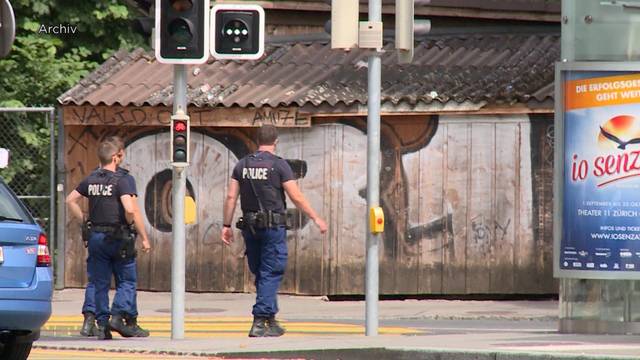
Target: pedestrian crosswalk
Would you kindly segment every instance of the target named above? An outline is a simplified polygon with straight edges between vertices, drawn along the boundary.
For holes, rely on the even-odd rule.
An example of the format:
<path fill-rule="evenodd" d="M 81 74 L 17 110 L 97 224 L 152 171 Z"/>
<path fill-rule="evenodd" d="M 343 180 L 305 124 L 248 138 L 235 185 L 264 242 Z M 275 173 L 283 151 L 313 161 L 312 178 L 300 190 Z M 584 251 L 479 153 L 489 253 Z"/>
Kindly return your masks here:
<path fill-rule="evenodd" d="M 34 348 L 29 356 L 29 360 L 85 360 L 100 359 L 123 360 L 200 360 L 204 359 L 209 360 L 217 360 L 223 358 L 213 357 L 198 357 L 183 355 L 178 356 L 174 355 L 151 354 L 104 351 L 96 350 L 72 350 L 46 349 Z"/>
<path fill-rule="evenodd" d="M 245 317 L 196 316 L 198 317 L 185 317 L 185 338 L 228 337 L 246 337 L 252 323 L 252 318 Z M 363 325 L 337 321 L 304 321 L 292 320 L 288 321 L 284 318 L 281 322 L 287 331 L 286 336 L 311 336 L 315 335 L 364 334 L 365 330 Z M 82 316 L 52 316 L 42 329 L 42 334 L 48 336 L 78 336 L 83 320 Z M 153 316 L 138 318 L 140 326 L 150 331 L 152 337 L 171 337 L 171 318 L 167 316 Z M 419 330 L 403 327 L 381 326 L 378 331 L 382 335 L 406 335 L 423 333 Z"/>

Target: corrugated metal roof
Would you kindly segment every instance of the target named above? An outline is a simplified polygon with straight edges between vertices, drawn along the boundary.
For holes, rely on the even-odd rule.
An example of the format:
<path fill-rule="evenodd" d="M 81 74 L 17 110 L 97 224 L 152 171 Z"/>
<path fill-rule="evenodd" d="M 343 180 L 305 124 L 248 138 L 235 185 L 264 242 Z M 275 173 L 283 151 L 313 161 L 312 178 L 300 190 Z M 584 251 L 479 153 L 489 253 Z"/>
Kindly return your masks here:
<path fill-rule="evenodd" d="M 392 44 L 387 44 L 383 55 L 382 100 L 394 104 L 429 104 L 435 101 L 445 104 L 449 102 L 466 102 L 496 104 L 527 103 L 534 100 L 542 102 L 553 97 L 554 64 L 560 56 L 559 35 L 480 35 L 444 36 L 429 39 L 417 44 L 413 64 L 399 65 Z M 336 105 L 367 104 L 367 52 L 362 50 L 346 52 L 331 49 L 326 40 L 307 43 L 268 44 L 265 56 L 260 60 L 243 62 L 210 60 L 206 65 L 189 66 L 188 95 L 190 103 L 197 106 L 249 107 L 273 106 Z M 139 49 L 132 52 L 118 52 L 87 77 L 59 98 L 62 104 L 151 105 L 171 105 L 173 94 L 172 84 L 173 78 L 172 66 L 158 63 L 151 54 Z"/>

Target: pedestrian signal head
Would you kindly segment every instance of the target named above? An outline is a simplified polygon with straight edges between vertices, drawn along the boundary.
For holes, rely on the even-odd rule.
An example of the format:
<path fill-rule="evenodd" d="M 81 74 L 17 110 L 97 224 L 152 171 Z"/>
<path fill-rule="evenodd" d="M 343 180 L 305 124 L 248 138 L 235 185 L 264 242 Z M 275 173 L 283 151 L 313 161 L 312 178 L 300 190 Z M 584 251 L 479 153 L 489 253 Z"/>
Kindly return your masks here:
<path fill-rule="evenodd" d="M 190 132 L 189 117 L 185 115 L 173 115 L 171 119 L 171 160 L 173 166 L 187 166 L 189 162 L 189 142 Z"/>
<path fill-rule="evenodd" d="M 249 60 L 254 60 L 260 58 L 264 52 L 264 38 L 265 16 L 263 8 L 257 5 L 225 4 L 219 4 L 214 6 L 211 12 L 211 20 L 210 49 L 213 56 L 218 59 Z"/>
<path fill-rule="evenodd" d="M 180 120 L 176 120 L 174 123 L 174 131 L 179 132 L 184 132 L 187 130 L 187 126 L 185 121 Z"/>

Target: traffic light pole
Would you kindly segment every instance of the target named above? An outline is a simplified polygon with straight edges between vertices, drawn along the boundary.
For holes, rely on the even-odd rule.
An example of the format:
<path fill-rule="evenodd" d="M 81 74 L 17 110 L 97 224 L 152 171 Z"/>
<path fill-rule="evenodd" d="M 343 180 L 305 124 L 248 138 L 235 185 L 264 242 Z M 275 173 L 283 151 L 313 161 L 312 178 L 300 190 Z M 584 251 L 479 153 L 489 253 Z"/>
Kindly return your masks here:
<path fill-rule="evenodd" d="M 173 210 L 172 215 L 172 219 L 173 247 L 172 247 L 171 306 L 172 315 L 171 320 L 171 337 L 175 340 L 184 338 L 185 294 L 185 253 L 186 243 L 185 239 L 184 204 L 186 189 L 186 166 L 173 166 L 172 206 Z M 174 67 L 174 102 L 173 111 L 174 115 L 187 113 L 187 99 L 186 95 L 187 81 L 186 65 L 176 64 Z"/>
<path fill-rule="evenodd" d="M 367 209 L 379 206 L 380 149 L 380 118 L 381 96 L 381 59 L 380 52 L 374 51 L 368 58 L 368 94 L 367 145 Z M 367 225 L 366 255 L 366 274 L 365 278 L 366 294 L 366 336 L 373 336 L 378 335 L 378 306 L 379 284 L 379 245 L 381 237 L 380 233 L 375 234 L 369 231 L 371 223 Z M 381 21 L 381 0 L 369 0 L 369 21 Z M 367 221 L 371 221 L 367 213 Z"/>

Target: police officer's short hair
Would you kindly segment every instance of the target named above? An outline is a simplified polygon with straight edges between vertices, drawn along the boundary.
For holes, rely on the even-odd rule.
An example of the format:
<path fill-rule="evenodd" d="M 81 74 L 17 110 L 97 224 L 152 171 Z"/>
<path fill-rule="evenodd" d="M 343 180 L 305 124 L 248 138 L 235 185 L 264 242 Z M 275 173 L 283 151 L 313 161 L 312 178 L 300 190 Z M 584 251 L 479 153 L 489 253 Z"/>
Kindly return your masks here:
<path fill-rule="evenodd" d="M 273 145 L 277 139 L 278 135 L 277 128 L 272 125 L 262 125 L 257 132 L 257 139 L 258 145 Z"/>
<path fill-rule="evenodd" d="M 112 142 L 106 141 L 102 141 L 98 147 L 98 157 L 100 162 L 102 166 L 110 164 L 114 155 L 120 150 L 116 144 Z"/>
<path fill-rule="evenodd" d="M 104 141 L 113 143 L 114 144 L 117 146 L 118 150 L 124 150 L 125 146 L 123 139 L 119 136 L 115 135 L 113 135 L 105 138 Z"/>

